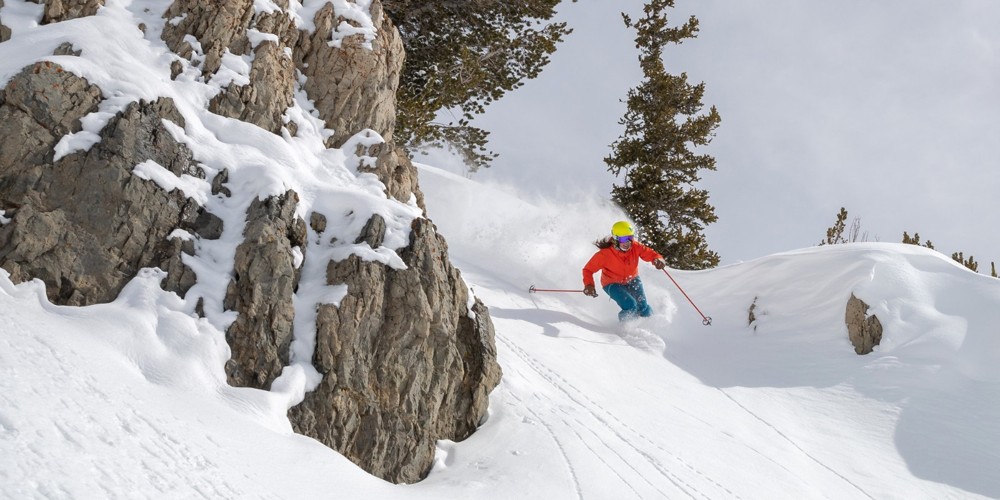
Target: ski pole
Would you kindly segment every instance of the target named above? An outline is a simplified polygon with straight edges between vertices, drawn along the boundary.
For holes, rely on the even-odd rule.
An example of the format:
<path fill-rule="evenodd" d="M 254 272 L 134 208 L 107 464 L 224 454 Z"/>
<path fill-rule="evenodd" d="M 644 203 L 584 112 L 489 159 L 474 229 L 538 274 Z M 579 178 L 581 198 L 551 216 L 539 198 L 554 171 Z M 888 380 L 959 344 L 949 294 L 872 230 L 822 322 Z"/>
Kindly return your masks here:
<path fill-rule="evenodd" d="M 536 288 L 533 284 L 529 288 L 529 293 L 544 292 L 562 292 L 579 293 L 583 293 L 584 290 L 574 290 L 552 289 L 542 289 Z"/>
<path fill-rule="evenodd" d="M 672 276 L 664 268 L 663 271 L 674 284 L 681 292 L 688 301 L 694 308 L 703 318 L 703 325 L 708 326 L 712 325 L 712 318 L 705 315 L 697 306 Z"/>

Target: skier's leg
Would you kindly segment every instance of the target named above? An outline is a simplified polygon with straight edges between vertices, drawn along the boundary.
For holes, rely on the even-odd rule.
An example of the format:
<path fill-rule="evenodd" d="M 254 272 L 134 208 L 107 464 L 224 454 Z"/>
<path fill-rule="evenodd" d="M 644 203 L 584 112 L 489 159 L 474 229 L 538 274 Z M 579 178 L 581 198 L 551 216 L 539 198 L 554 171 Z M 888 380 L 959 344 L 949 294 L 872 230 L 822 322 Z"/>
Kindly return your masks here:
<path fill-rule="evenodd" d="M 652 314 L 652 310 L 647 301 L 642 283 L 639 277 L 636 277 L 626 285 L 627 291 L 634 300 L 636 304 L 636 310 L 639 316 L 646 317 L 650 316 Z"/>
<path fill-rule="evenodd" d="M 638 309 L 638 305 L 635 299 L 624 284 L 610 284 L 602 288 L 622 309 L 619 313 L 619 321 L 625 321 L 637 317 L 639 313 Z"/>

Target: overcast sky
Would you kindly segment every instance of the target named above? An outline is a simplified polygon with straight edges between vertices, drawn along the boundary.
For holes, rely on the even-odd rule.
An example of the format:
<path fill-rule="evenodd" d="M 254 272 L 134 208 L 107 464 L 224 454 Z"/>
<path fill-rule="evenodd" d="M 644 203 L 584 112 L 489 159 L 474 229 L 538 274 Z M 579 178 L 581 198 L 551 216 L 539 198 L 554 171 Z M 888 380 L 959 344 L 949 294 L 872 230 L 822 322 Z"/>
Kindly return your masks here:
<path fill-rule="evenodd" d="M 671 17 L 674 27 L 693 14 L 701 21 L 698 38 L 665 49 L 668 72 L 688 74 L 691 82 L 706 82 L 705 106 L 717 106 L 723 120 L 707 152 L 716 157 L 718 171 L 704 173 L 701 187 L 708 189 L 720 220 L 706 230 L 710 247 L 721 254 L 724 264 L 818 244 L 842 205 L 859 218 L 869 241 L 900 242 L 903 231 L 917 232 L 943 252 L 963 251 L 981 262 L 980 272 L 989 273 L 989 261 L 1000 261 L 1000 83 L 1000 0 L 854 0 L 831 2 L 792 0 L 678 0 Z M 619 12 L 640 16 L 642 0 L 582 1 L 560 5 L 560 17 L 575 29 L 540 76 L 492 106 L 475 124 L 491 131 L 491 148 L 501 155 L 492 168 L 473 177 L 528 186 L 549 197 L 577 198 L 588 193 L 607 194 L 615 180 L 602 161 L 622 129 L 618 124 L 627 90 L 642 81 L 632 34 L 624 28 Z"/>

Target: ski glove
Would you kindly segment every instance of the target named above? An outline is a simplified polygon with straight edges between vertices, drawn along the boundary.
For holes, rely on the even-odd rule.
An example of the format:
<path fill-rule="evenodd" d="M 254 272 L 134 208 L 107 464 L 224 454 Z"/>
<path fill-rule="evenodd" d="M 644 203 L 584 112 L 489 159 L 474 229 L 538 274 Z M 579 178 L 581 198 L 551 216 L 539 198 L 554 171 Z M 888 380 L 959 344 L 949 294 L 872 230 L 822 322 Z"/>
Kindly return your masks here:
<path fill-rule="evenodd" d="M 585 285 L 583 292 L 586 295 L 592 297 L 597 297 L 598 295 L 596 291 L 596 289 L 594 285 Z"/>
<path fill-rule="evenodd" d="M 655 268 L 659 270 L 663 270 L 666 266 L 667 264 L 665 260 L 661 258 L 657 259 L 655 259 L 652 263 Z"/>

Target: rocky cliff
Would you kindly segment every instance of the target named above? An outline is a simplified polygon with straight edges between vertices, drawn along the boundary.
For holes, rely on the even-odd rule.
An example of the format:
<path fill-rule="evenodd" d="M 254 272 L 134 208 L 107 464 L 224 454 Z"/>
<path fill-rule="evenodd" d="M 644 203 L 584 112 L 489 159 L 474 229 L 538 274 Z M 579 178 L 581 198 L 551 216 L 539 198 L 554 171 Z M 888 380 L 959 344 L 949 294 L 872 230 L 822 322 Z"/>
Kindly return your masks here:
<path fill-rule="evenodd" d="M 305 372 L 304 393 L 288 411 L 293 428 L 336 449 L 372 473 L 395 482 L 413 482 L 427 475 L 437 439 L 463 440 L 483 421 L 490 392 L 500 379 L 490 316 L 449 261 L 447 245 L 426 215 L 416 173 L 405 152 L 391 142 L 396 88 L 404 56 L 401 39 L 377 0 L 348 2 L 228 1 L 134 2 L 126 8 L 96 0 L 51 0 L 33 5 L 20 1 L 16 16 L 0 2 L 0 66 L 24 62 L 0 76 L 0 264 L 16 281 L 43 279 L 51 302 L 70 306 L 109 302 L 145 266 L 168 271 L 162 286 L 185 297 L 191 310 L 224 329 L 233 355 L 225 367 L 231 384 L 268 390 Z M 122 67 L 92 59 L 120 49 Z M 154 82 L 137 80 L 138 67 L 146 67 Z M 319 189 L 307 179 L 315 174 L 326 187 Z M 270 175 L 285 180 L 263 185 Z M 27 9 L 34 23 L 22 21 Z"/>

